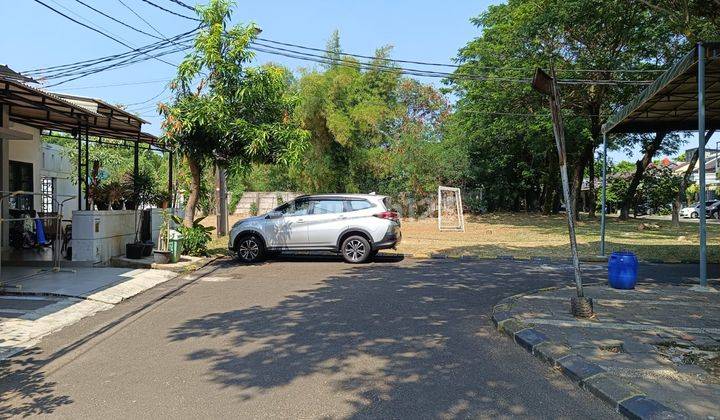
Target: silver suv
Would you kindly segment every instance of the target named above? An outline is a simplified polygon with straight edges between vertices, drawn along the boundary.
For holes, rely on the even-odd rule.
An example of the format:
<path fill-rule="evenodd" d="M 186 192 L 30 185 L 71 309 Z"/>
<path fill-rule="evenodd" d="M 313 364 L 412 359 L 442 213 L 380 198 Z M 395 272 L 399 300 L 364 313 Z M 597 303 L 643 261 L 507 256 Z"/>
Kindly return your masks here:
<path fill-rule="evenodd" d="M 228 247 L 237 254 L 239 260 L 246 263 L 256 262 L 273 253 L 281 251 L 332 251 L 341 254 L 345 261 L 351 263 L 361 263 L 376 255 L 379 250 L 396 247 L 401 240 L 400 223 L 397 213 L 389 209 L 389 201 L 387 197 L 371 194 L 337 194 L 333 195 L 313 195 L 301 196 L 263 215 L 240 220 L 232 227 Z"/>

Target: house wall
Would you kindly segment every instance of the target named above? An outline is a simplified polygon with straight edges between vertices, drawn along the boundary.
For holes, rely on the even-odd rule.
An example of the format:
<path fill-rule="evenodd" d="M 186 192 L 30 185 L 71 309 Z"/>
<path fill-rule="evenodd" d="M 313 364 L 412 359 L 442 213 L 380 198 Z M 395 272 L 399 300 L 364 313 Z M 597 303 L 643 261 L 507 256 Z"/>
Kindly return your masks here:
<path fill-rule="evenodd" d="M 66 200 L 62 207 L 63 219 L 68 220 L 72 219 L 72 212 L 77 210 L 77 192 L 77 186 L 73 182 L 74 177 L 73 172 L 73 164 L 64 153 L 62 146 L 48 143 L 41 143 L 41 162 L 40 177 L 46 177 L 55 178 L 55 192 L 58 202 Z"/>
<path fill-rule="evenodd" d="M 113 257 L 125 255 L 125 245 L 135 241 L 135 211 L 129 210 L 108 210 L 106 211 L 75 211 L 72 215 L 72 224 L 73 228 L 71 245 L 72 249 L 72 260 L 96 263 L 106 263 Z M 162 221 L 161 209 L 152 209 L 151 218 L 152 241 L 157 242 L 159 232 Z"/>
<path fill-rule="evenodd" d="M 40 169 L 42 164 L 40 150 L 41 138 L 39 130 L 34 128 L 18 124 L 14 124 L 12 128 L 18 131 L 25 132 L 33 136 L 32 140 L 14 140 L 10 139 L 8 142 L 8 157 L 7 161 L 3 162 L 3 165 L 9 164 L 9 161 L 15 161 L 29 163 L 33 164 L 33 192 L 40 192 Z M 33 197 L 33 204 L 35 209 L 40 209 L 41 197 L 37 195 Z M 5 183 L 3 190 L 6 190 L 9 184 Z"/>

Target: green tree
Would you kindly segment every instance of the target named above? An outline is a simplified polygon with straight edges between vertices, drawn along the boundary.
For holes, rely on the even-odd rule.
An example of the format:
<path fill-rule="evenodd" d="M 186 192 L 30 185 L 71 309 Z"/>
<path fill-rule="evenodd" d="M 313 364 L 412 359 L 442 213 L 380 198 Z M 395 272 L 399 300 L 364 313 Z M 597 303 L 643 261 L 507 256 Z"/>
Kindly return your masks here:
<path fill-rule="evenodd" d="M 652 165 L 654 166 L 648 168 L 639 191 L 640 195 L 644 198 L 645 204 L 649 206 L 653 211 L 658 212 L 669 210 L 671 203 L 677 195 L 679 190 L 681 177 L 674 174 L 670 167 Z"/>
<path fill-rule="evenodd" d="M 177 76 L 171 84 L 175 97 L 172 104 L 159 106 L 166 119 L 163 123 L 166 143 L 183 154 L 190 170 L 191 182 L 183 224 L 190 227 L 194 219 L 200 191 L 203 168 L 211 164 L 229 168 L 245 167 L 254 162 L 290 162 L 300 157 L 308 134 L 291 123 L 290 116 L 295 99 L 289 94 L 286 70 L 277 66 L 247 67 L 254 54 L 247 47 L 257 33 L 255 24 L 228 26 L 234 3 L 228 0 L 211 0 L 208 5 L 196 7 L 203 24 L 194 41 L 194 47 L 179 66 Z"/>
<path fill-rule="evenodd" d="M 572 206 L 576 205 L 586 167 L 590 178 L 594 178 L 594 150 L 602 142 L 600 130 L 603 119 L 619 103 L 624 103 L 630 95 L 638 91 L 640 87 L 614 86 L 609 82 L 633 79 L 633 73 L 613 72 L 606 69 L 657 68 L 666 62 L 665 52 L 674 39 L 664 20 L 653 14 L 642 4 L 618 0 L 580 0 L 572 1 L 550 0 L 511 0 L 504 4 L 491 7 L 473 21 L 483 32 L 459 51 L 458 60 L 462 65 L 448 82 L 459 97 L 456 118 L 459 129 L 454 134 L 466 137 L 477 150 L 473 155 L 476 181 L 499 185 L 486 185 L 487 196 L 499 207 L 515 209 L 556 208 L 558 186 L 556 157 L 546 102 L 531 90 L 528 82 L 518 83 L 531 77 L 534 67 L 547 68 L 552 62 L 558 69 L 558 77 L 564 79 L 581 79 L 596 82 L 560 86 L 565 108 L 566 147 L 572 184 Z"/>

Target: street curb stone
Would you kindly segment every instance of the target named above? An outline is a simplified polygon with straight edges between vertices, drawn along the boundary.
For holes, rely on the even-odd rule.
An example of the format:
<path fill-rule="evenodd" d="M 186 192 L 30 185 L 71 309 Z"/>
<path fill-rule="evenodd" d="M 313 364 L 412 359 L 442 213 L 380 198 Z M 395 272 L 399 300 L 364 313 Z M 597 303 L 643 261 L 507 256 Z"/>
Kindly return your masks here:
<path fill-rule="evenodd" d="M 581 387 L 612 407 L 617 412 L 630 419 L 684 419 L 688 417 L 648 397 L 628 382 L 608 372 L 600 366 L 587 360 L 581 356 L 573 353 L 567 345 L 551 341 L 543 334 L 521 320 L 514 317 L 510 311 L 515 301 L 527 293 L 507 297 L 493 307 L 492 321 L 498 331 L 508 336 L 519 345 L 540 360 L 560 370 L 563 374 Z M 554 287 L 541 290 L 554 289 L 558 289 L 562 287 Z M 542 290 L 529 293 L 536 293 Z"/>
<path fill-rule="evenodd" d="M 619 409 L 619 403 L 630 398 L 638 396 L 646 396 L 636 388 L 623 380 L 607 373 L 602 373 L 586 380 L 583 386 L 597 397 L 611 405 L 617 410 Z"/>
<path fill-rule="evenodd" d="M 548 337 L 532 328 L 527 328 L 522 330 L 515 333 L 515 342 L 519 344 L 521 347 L 525 348 L 528 352 L 532 353 L 534 348 L 538 345 L 548 341 Z"/>
<path fill-rule="evenodd" d="M 622 414 L 631 419 L 685 419 L 687 417 L 671 409 L 656 401 L 645 396 L 636 396 L 620 402 L 618 411 Z"/>
<path fill-rule="evenodd" d="M 574 354 L 569 355 L 561 358 L 557 362 L 564 374 L 574 381 L 583 384 L 588 379 L 598 374 L 606 372 L 603 368 L 596 364 L 588 361 L 581 356 Z"/>

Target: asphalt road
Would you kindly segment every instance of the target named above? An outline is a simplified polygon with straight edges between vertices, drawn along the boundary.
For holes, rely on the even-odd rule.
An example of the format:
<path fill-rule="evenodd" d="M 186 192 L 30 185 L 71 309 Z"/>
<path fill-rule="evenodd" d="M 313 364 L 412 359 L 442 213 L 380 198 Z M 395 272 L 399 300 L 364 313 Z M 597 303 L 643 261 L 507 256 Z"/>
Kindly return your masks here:
<path fill-rule="evenodd" d="M 507 261 L 407 260 L 350 266 L 333 259 L 285 259 L 255 266 L 240 266 L 227 261 L 203 270 L 205 276 L 193 281 L 183 278 L 173 279 L 113 308 L 83 320 L 44 339 L 39 345 L 3 363 L 0 385 L 0 417 L 44 415 L 72 418 L 225 418 L 479 418 L 517 417 L 540 418 L 616 418 L 608 407 L 494 331 L 489 317 L 493 306 L 500 298 L 528 290 L 571 281 L 571 267 Z M 648 266 L 641 271 L 649 277 L 668 276 L 688 270 L 686 266 Z M 586 280 L 600 279 L 604 273 L 598 266 L 585 268 Z"/>

